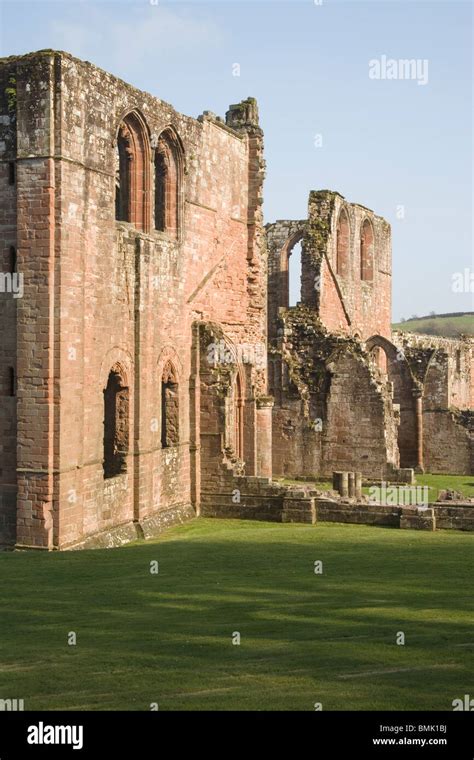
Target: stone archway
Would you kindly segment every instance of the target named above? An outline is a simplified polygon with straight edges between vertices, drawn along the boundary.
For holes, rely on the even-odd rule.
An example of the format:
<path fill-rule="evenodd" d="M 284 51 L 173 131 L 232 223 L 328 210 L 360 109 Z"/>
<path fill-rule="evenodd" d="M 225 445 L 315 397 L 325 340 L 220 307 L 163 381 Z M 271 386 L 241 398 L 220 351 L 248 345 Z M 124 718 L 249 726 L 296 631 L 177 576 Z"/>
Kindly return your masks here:
<path fill-rule="evenodd" d="M 291 255 L 296 246 L 302 242 L 305 232 L 305 222 L 299 221 L 281 221 L 267 226 L 268 262 L 268 332 L 270 340 L 277 337 L 277 324 L 279 308 L 289 308 L 290 294 L 290 278 L 289 263 Z M 301 257 L 301 281 L 303 268 L 303 251 Z M 301 286 L 301 300 L 304 300 Z"/>
<path fill-rule="evenodd" d="M 420 429 L 419 390 L 403 352 L 387 339 L 379 335 L 374 335 L 366 341 L 365 345 L 373 368 L 381 378 L 392 384 L 393 396 L 393 402 L 400 415 L 400 422 L 398 430 L 398 444 L 400 456 L 400 467 L 407 467 L 418 468 L 422 466 L 422 454 L 420 446 L 421 427 Z"/>

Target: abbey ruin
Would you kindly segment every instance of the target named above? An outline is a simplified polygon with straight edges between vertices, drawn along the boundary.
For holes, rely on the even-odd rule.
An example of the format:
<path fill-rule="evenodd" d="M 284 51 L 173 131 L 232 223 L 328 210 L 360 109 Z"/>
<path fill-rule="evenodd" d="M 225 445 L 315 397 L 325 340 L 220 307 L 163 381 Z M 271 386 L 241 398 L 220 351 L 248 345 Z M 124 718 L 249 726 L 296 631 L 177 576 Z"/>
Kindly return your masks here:
<path fill-rule="evenodd" d="M 274 478 L 331 478 L 334 471 L 360 472 L 364 478 L 410 483 L 414 472 L 473 474 L 474 342 L 391 332 L 391 236 L 389 223 L 370 210 L 328 189 L 310 192 L 307 219 L 264 224 L 262 208 L 265 167 L 262 132 L 254 98 L 230 106 L 224 120 L 207 111 L 196 119 L 179 114 L 168 104 L 65 52 L 42 51 L 0 61 L 0 221 L 3 288 L 0 297 L 0 544 L 13 547 L 55 549 L 114 544 L 158 533 L 164 526 L 201 514 L 315 522 L 315 494 L 295 490 Z M 289 308 L 288 260 L 296 243 L 302 246 L 301 303 Z M 22 294 L 11 292 L 21 276 Z"/>

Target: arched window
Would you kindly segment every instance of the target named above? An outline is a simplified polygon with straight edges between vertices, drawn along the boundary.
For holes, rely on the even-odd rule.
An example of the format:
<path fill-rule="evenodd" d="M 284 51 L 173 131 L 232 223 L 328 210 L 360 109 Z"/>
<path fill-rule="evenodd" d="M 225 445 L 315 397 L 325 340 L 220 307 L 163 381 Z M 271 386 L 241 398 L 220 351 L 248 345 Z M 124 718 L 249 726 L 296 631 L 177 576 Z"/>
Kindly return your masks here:
<path fill-rule="evenodd" d="M 109 374 L 107 385 L 104 391 L 104 478 L 110 478 L 126 471 L 126 461 L 129 445 L 129 390 L 125 385 L 120 368 L 116 365 Z"/>
<path fill-rule="evenodd" d="M 380 345 L 375 345 L 370 351 L 369 356 L 373 364 L 383 375 L 387 375 L 388 370 L 388 366 L 387 355 L 384 349 Z"/>
<path fill-rule="evenodd" d="M 175 370 L 171 362 L 167 362 L 163 372 L 161 387 L 162 391 L 161 428 L 161 443 L 163 448 L 167 448 L 177 446 L 179 442 L 179 386 Z"/>
<path fill-rule="evenodd" d="M 374 237 L 372 225 L 368 219 L 365 219 L 361 229 L 360 250 L 360 275 L 362 280 L 369 281 L 373 281 L 374 257 Z"/>
<path fill-rule="evenodd" d="M 289 306 L 296 306 L 302 299 L 301 290 L 302 292 L 302 248 L 300 240 L 294 246 L 288 253 L 288 274 Z"/>
<path fill-rule="evenodd" d="M 115 177 L 115 214 L 117 220 L 132 223 L 140 230 L 149 231 L 150 211 L 148 198 L 149 182 L 149 158 L 150 152 L 148 136 L 146 125 L 138 114 L 132 112 L 126 116 L 119 126 L 117 137 Z"/>
<path fill-rule="evenodd" d="M 336 257 L 336 274 L 342 276 L 346 276 L 348 272 L 349 258 L 350 230 L 349 221 L 346 210 L 342 208 L 339 216 L 337 228 Z"/>
<path fill-rule="evenodd" d="M 302 300 L 302 242 L 304 231 L 298 230 L 289 236 L 283 246 L 278 252 L 278 256 L 273 265 L 277 267 L 277 272 L 271 276 L 271 296 L 275 295 L 277 299 L 275 303 L 276 308 L 294 306 Z"/>
<path fill-rule="evenodd" d="M 456 371 L 459 375 L 460 374 L 462 370 L 462 353 L 460 349 L 457 349 L 456 352 L 456 363 L 455 361 L 456 367 Z"/>
<path fill-rule="evenodd" d="M 239 373 L 237 373 L 234 383 L 233 393 L 234 415 L 234 450 L 237 458 L 243 459 L 244 439 L 243 440 L 244 423 L 244 402 L 241 379 Z"/>
<path fill-rule="evenodd" d="M 180 190 L 182 170 L 182 149 L 177 137 L 172 130 L 167 129 L 160 136 L 155 152 L 155 228 L 174 237 L 178 236 L 180 211 Z"/>

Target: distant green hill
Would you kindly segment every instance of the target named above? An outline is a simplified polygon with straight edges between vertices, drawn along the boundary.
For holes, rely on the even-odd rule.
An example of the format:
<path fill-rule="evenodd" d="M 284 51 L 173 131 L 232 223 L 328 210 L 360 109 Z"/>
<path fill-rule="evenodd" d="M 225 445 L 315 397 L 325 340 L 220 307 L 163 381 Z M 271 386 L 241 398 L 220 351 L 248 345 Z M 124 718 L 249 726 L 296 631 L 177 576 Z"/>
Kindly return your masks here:
<path fill-rule="evenodd" d="M 435 335 L 447 337 L 456 337 L 462 334 L 474 336 L 474 312 L 463 312 L 459 313 L 452 313 L 412 318 L 402 322 L 393 324 L 392 329 L 430 335 Z"/>

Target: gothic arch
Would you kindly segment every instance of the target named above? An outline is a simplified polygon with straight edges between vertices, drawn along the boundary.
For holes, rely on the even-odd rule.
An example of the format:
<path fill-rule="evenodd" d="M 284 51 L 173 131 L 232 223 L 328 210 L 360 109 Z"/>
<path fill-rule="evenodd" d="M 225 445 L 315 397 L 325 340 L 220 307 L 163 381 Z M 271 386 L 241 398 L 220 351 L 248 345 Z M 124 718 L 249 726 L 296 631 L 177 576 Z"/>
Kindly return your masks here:
<path fill-rule="evenodd" d="M 136 109 L 125 114 L 121 119 L 117 130 L 115 144 L 115 216 L 118 221 L 124 221 L 132 224 L 138 229 L 147 233 L 150 229 L 151 212 L 149 200 L 151 147 L 148 127 L 144 118 Z"/>
<path fill-rule="evenodd" d="M 237 458 L 243 460 L 244 458 L 244 417 L 245 395 L 245 383 L 244 374 L 239 364 L 234 375 L 232 386 L 232 398 L 233 410 L 232 414 L 233 420 L 233 436 L 233 448 Z"/>
<path fill-rule="evenodd" d="M 417 384 L 403 351 L 386 338 L 379 335 L 374 335 L 365 342 L 366 349 L 369 355 L 378 352 L 376 364 L 381 372 L 392 385 L 393 389 L 393 403 L 399 407 L 400 413 L 400 423 L 398 429 L 398 445 L 400 456 L 400 467 L 417 467 L 418 463 L 417 401 Z"/>
<path fill-rule="evenodd" d="M 180 391 L 179 376 L 176 367 L 171 358 L 168 358 L 164 364 L 161 375 L 161 442 L 162 448 L 170 448 L 178 445 L 180 438 Z"/>
<path fill-rule="evenodd" d="M 289 267 L 290 257 L 295 247 L 302 241 L 304 234 L 304 229 L 299 229 L 288 237 L 280 252 L 280 267 L 279 290 L 279 306 L 289 308 L 290 292 L 290 282 Z M 300 283 L 300 291 L 301 289 L 301 281 Z"/>
<path fill-rule="evenodd" d="M 374 230 L 371 221 L 366 217 L 361 225 L 360 242 L 360 276 L 362 281 L 373 281 L 374 275 Z"/>
<path fill-rule="evenodd" d="M 104 399 L 103 465 L 104 478 L 108 479 L 126 472 L 127 458 L 129 452 L 130 436 L 130 395 L 125 372 L 120 362 L 116 362 L 111 368 L 107 377 L 107 383 L 103 391 Z"/>
<path fill-rule="evenodd" d="M 158 357 L 157 364 L 157 373 L 162 375 L 164 367 L 167 362 L 171 362 L 176 369 L 178 376 L 181 376 L 183 372 L 183 366 L 180 358 L 178 353 L 172 344 L 168 344 L 163 347 L 160 352 Z"/>
<path fill-rule="evenodd" d="M 133 376 L 133 360 L 131 354 L 126 350 L 118 346 L 114 346 L 108 350 L 102 360 L 101 365 L 99 379 L 100 386 L 103 390 L 107 384 L 108 377 L 111 367 L 117 366 L 122 375 L 127 387 L 131 387 L 131 383 Z"/>
<path fill-rule="evenodd" d="M 166 126 L 154 142 L 154 225 L 156 229 L 176 238 L 180 236 L 182 226 L 184 193 L 183 187 L 184 177 L 184 149 L 180 138 L 174 127 Z"/>
<path fill-rule="evenodd" d="M 348 212 L 344 206 L 342 206 L 339 213 L 336 231 L 336 274 L 342 277 L 346 277 L 349 271 L 350 255 L 350 225 Z"/>

